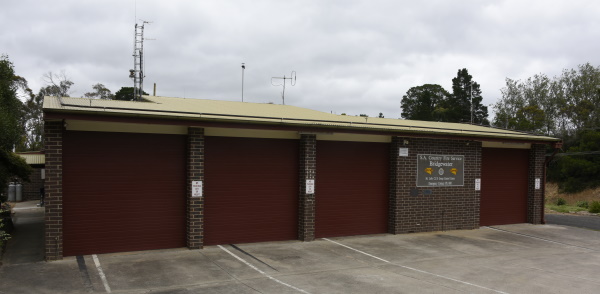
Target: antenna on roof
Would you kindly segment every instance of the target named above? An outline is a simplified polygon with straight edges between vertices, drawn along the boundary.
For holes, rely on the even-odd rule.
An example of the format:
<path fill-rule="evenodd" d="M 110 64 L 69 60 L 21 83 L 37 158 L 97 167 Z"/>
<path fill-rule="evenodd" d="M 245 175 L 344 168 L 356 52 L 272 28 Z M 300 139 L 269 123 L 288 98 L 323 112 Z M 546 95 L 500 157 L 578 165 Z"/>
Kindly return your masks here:
<path fill-rule="evenodd" d="M 284 104 L 285 106 L 285 92 L 286 80 L 290 80 L 290 82 L 291 86 L 295 86 L 296 82 L 296 72 L 294 71 L 292 71 L 290 77 L 286 77 L 285 75 L 282 77 L 272 77 L 271 82 L 272 85 L 275 86 L 283 86 L 282 95 L 283 106 Z M 273 80 L 276 79 L 282 80 L 282 83 L 280 84 L 275 84 L 274 85 Z"/>
<path fill-rule="evenodd" d="M 143 94 L 143 80 L 145 76 L 143 71 L 145 65 L 143 57 L 144 28 L 144 25 L 152 22 L 150 22 L 141 20 L 143 24 L 139 25 L 136 21 L 134 35 L 134 49 L 133 53 L 134 61 L 134 69 L 130 69 L 129 72 L 130 72 L 129 77 L 133 79 L 134 83 L 134 94 L 133 101 L 140 101 Z"/>
<path fill-rule="evenodd" d="M 245 63 L 243 63 L 241 64 L 242 72 L 242 88 L 241 93 L 242 103 L 244 100 L 243 96 L 244 84 L 244 73 L 246 66 L 245 68 Z"/>

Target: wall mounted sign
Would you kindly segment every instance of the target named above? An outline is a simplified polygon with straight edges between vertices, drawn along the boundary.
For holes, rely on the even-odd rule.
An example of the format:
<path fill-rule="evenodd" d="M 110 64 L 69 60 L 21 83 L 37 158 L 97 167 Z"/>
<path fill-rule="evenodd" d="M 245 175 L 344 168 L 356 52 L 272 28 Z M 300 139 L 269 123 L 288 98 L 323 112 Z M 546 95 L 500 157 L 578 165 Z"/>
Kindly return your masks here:
<path fill-rule="evenodd" d="M 192 181 L 192 197 L 202 197 L 203 195 L 203 182 L 201 181 Z"/>
<path fill-rule="evenodd" d="M 482 179 L 479 178 L 475 179 L 475 189 L 476 191 L 480 191 L 481 189 L 481 180 Z"/>
<path fill-rule="evenodd" d="M 417 187 L 441 187 L 464 186 L 464 155 L 447 155 L 425 154 L 417 154 Z"/>
<path fill-rule="evenodd" d="M 541 180 L 540 178 L 536 178 L 535 181 L 535 189 L 538 190 L 541 188 Z"/>
<path fill-rule="evenodd" d="M 307 179 L 306 182 L 306 194 L 314 194 L 315 184 L 315 180 L 313 179 Z"/>
<path fill-rule="evenodd" d="M 399 148 L 399 156 L 403 157 L 407 157 L 408 155 L 408 148 Z"/>

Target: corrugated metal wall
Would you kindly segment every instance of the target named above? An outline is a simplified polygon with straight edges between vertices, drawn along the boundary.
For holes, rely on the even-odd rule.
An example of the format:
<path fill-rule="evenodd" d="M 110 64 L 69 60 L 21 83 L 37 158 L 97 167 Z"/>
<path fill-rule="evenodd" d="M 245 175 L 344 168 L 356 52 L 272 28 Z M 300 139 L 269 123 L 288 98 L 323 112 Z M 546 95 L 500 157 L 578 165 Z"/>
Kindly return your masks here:
<path fill-rule="evenodd" d="M 185 182 L 186 177 L 185 162 L 185 136 L 177 135 L 89 132 L 67 131 L 64 136 L 63 179 L 63 208 L 64 256 L 73 255 L 185 247 L 185 201 L 186 197 Z"/>
<path fill-rule="evenodd" d="M 386 233 L 388 224 L 389 158 L 389 143 L 384 143 L 317 141 L 316 214 L 315 234 L 318 238 L 323 237 L 344 236 Z"/>
<path fill-rule="evenodd" d="M 508 224 L 521 223 L 527 222 L 527 203 L 528 181 L 529 149 L 514 149 L 482 148 L 482 184 L 480 208 L 480 225 L 484 226 Z"/>
<path fill-rule="evenodd" d="M 204 245 L 286 240 L 297 239 L 298 209 L 298 158 L 299 146 L 297 140 L 217 137 L 205 137 L 205 172 Z"/>

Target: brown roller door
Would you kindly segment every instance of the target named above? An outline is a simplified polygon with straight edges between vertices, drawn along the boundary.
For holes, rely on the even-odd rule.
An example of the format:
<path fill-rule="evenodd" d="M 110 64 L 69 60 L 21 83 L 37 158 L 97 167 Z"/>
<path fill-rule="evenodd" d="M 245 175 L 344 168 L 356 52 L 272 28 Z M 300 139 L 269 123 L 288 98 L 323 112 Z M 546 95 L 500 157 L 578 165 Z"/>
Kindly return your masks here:
<path fill-rule="evenodd" d="M 205 175 L 204 244 L 208 245 L 288 240 L 297 239 L 298 207 L 298 140 L 215 137 L 205 137 Z"/>
<path fill-rule="evenodd" d="M 89 132 L 67 131 L 64 136 L 63 155 L 63 212 L 64 252 L 65 256 L 181 247 L 185 247 L 185 201 L 186 197 L 185 136 L 174 135 Z"/>
<path fill-rule="evenodd" d="M 484 226 L 508 224 L 523 223 L 527 222 L 527 204 L 529 150 L 521 149 L 511 149 L 483 148 L 482 155 L 482 183 L 480 213 L 480 225 Z"/>
<path fill-rule="evenodd" d="M 383 143 L 317 141 L 316 199 L 316 217 L 315 232 L 317 238 L 326 237 L 387 233 L 388 215 L 389 167 L 389 144 Z"/>

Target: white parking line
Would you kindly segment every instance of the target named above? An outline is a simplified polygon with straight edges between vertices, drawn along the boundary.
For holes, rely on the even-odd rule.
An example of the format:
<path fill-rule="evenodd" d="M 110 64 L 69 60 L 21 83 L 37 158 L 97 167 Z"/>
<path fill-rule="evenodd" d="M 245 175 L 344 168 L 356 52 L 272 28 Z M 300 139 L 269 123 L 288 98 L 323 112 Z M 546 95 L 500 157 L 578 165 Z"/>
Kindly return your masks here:
<path fill-rule="evenodd" d="M 508 294 L 508 293 L 478 285 L 464 281 L 459 280 L 444 276 L 425 271 L 410 267 L 394 263 L 362 251 L 340 243 L 326 238 L 322 238 L 322 239 L 341 246 L 368 256 L 390 264 L 404 268 L 422 273 L 432 275 L 441 278 L 457 282 L 476 287 L 492 291 L 499 293 Z"/>
<path fill-rule="evenodd" d="M 93 254 L 92 256 L 97 269 L 100 277 L 103 283 L 105 289 L 107 293 L 111 293 L 111 289 L 109 285 L 105 275 L 103 271 L 98 258 L 96 254 Z"/>
<path fill-rule="evenodd" d="M 262 271 L 254 266 L 235 254 L 220 245 L 217 246 L 232 256 L 245 264 L 268 278 L 280 284 L 306 294 L 310 294 L 309 292 L 288 284 L 273 277 Z"/>
<path fill-rule="evenodd" d="M 575 247 L 589 250 L 594 251 L 599 251 L 596 249 L 594 249 L 576 245 L 555 241 L 548 239 L 531 235 L 522 233 L 515 232 L 507 230 L 500 229 L 493 227 L 489 226 L 485 226 L 481 228 L 487 228 L 489 229 L 507 233 L 513 234 L 530 238 L 544 241 L 556 244 L 567 246 Z"/>

